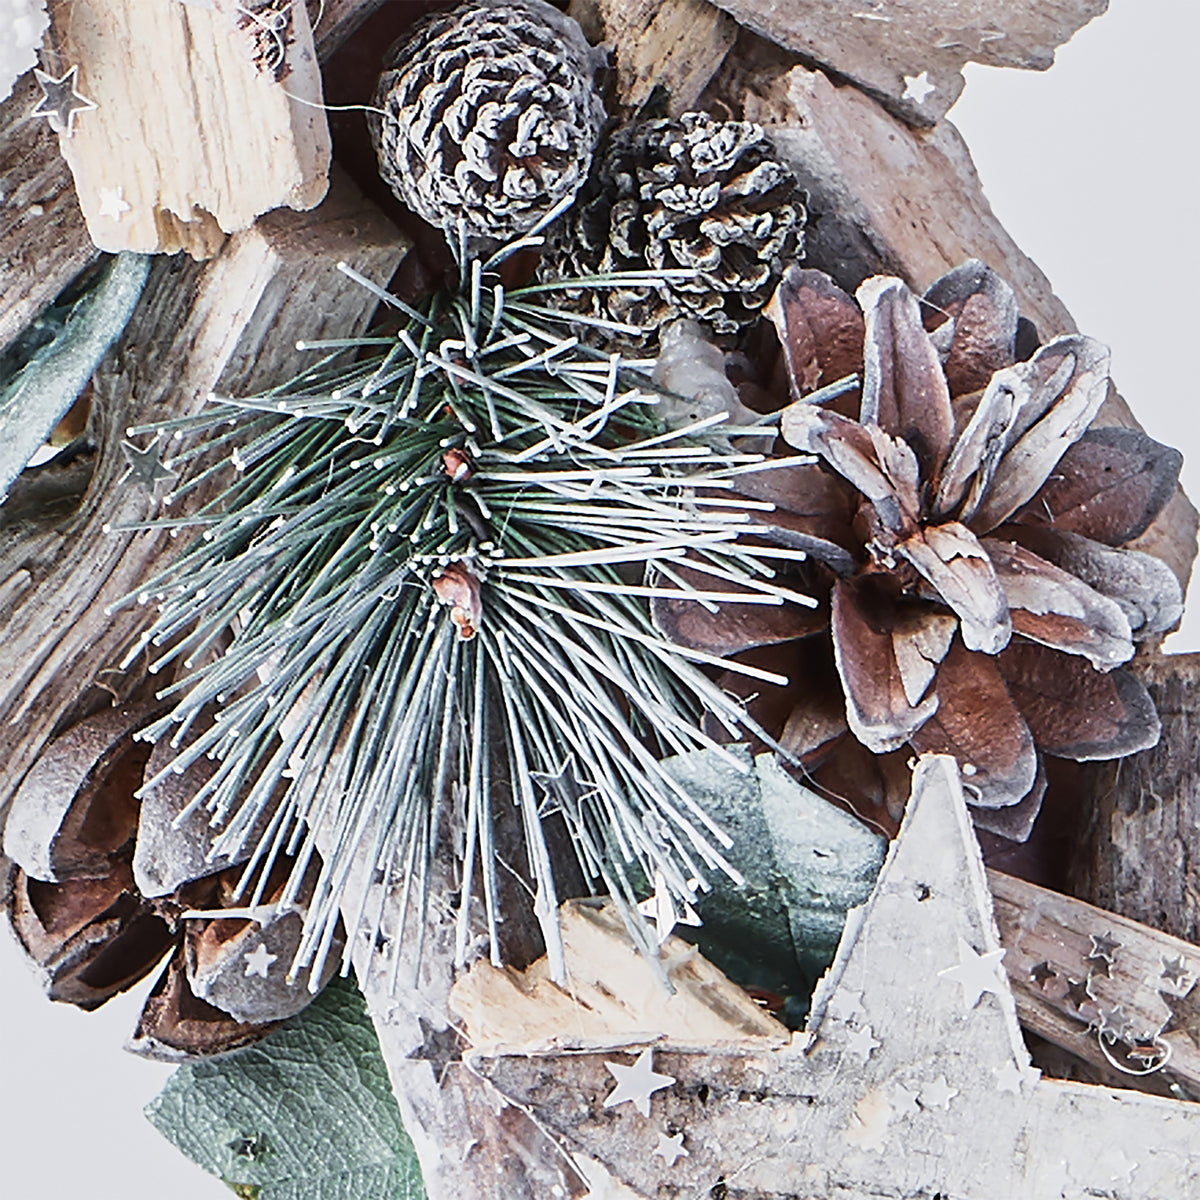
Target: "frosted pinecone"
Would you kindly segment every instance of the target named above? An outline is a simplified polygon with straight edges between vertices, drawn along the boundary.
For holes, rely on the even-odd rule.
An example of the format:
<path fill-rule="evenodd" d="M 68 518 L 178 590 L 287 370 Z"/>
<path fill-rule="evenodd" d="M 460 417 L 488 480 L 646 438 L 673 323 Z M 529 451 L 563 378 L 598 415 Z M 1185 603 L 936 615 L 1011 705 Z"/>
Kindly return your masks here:
<path fill-rule="evenodd" d="M 540 0 L 494 0 L 469 3 L 425 19 L 387 52 L 374 103 L 387 114 L 369 118 L 382 176 L 399 198 L 428 222 L 444 230 L 452 247 L 488 248 L 526 233 L 559 202 L 573 195 L 586 179 L 605 114 L 593 82 L 596 57 L 575 21 Z"/>
<path fill-rule="evenodd" d="M 776 286 L 785 264 L 801 255 L 805 216 L 804 197 L 791 170 L 779 160 L 760 127 L 750 122 L 720 121 L 700 112 L 689 112 L 676 119 L 656 119 L 626 126 L 614 132 L 587 197 L 569 216 L 544 262 L 543 277 L 563 279 L 615 271 L 681 269 L 690 273 L 655 286 L 609 289 L 570 289 L 568 306 L 651 330 L 680 315 L 700 320 L 719 333 L 731 333 L 755 320 Z"/>

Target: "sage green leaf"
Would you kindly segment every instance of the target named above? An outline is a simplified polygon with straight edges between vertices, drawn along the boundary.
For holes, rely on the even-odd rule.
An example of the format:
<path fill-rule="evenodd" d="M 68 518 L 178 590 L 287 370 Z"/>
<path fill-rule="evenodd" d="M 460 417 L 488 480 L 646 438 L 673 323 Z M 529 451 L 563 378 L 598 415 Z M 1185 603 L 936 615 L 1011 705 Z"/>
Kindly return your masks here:
<path fill-rule="evenodd" d="M 361 996 L 352 981 L 333 980 L 312 1005 L 254 1046 L 180 1067 L 145 1111 L 150 1122 L 180 1150 L 242 1195 L 262 1200 L 424 1200 L 424 1188 L 416 1155 L 401 1122 L 378 1041 Z"/>
<path fill-rule="evenodd" d="M 694 933 L 679 926 L 675 931 L 695 940 L 707 957 L 738 982 L 786 996 L 789 1005 L 781 1015 L 792 1025 L 804 1014 L 813 984 L 833 959 L 849 908 L 864 902 L 871 892 L 888 846 L 886 840 L 791 777 L 769 753 L 753 758 L 744 747 L 726 748 L 750 769 L 741 773 L 722 752 L 703 750 L 665 760 L 663 766 L 734 840 L 728 854 L 747 880 L 740 888 L 724 878 L 713 878 L 713 889 L 695 905 L 704 925 Z"/>

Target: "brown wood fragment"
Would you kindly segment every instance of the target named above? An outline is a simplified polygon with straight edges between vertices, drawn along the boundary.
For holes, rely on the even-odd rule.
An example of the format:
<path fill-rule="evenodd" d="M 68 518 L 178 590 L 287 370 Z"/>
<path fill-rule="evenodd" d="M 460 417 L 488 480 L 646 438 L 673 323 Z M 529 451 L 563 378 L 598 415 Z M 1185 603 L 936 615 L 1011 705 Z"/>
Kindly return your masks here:
<path fill-rule="evenodd" d="M 51 60 L 61 72 L 78 67 L 78 91 L 97 107 L 76 115 L 73 134 L 58 133 L 60 148 L 71 169 L 90 236 L 101 249 L 172 253 L 183 248 L 196 258 L 212 257 L 228 233 L 246 229 L 257 215 L 282 205 L 308 210 L 320 201 L 327 189 L 331 145 L 321 101 L 320 73 L 304 4 L 282 6 L 276 28 L 272 9 L 255 19 L 232 5 L 203 6 L 149 0 L 61 0 L 52 6 Z"/>
<path fill-rule="evenodd" d="M 127 463 L 120 446 L 129 426 L 196 411 L 215 387 L 234 392 L 264 387 L 294 372 L 297 338 L 343 337 L 363 330 L 375 307 L 376 299 L 336 269 L 343 259 L 371 278 L 389 279 L 407 247 L 401 235 L 343 178 L 320 207 L 307 213 L 276 210 L 231 240 L 208 266 L 159 260 L 124 336 L 97 371 L 90 437 L 96 446 L 90 483 L 77 510 L 67 516 L 30 509 L 0 510 L 0 638 L 6 652 L 0 664 L 0 719 L 5 729 L 6 768 L 0 780 L 0 812 L 63 716 L 73 709 L 81 716 L 111 702 L 91 681 L 124 698 L 142 682 L 144 662 L 125 675 L 113 668 L 149 615 L 145 607 L 124 608 L 110 615 L 107 607 L 137 588 L 180 543 L 163 532 L 119 532 L 162 512 L 145 488 L 124 479 Z"/>
<path fill-rule="evenodd" d="M 46 122 L 27 117 L 42 95 L 31 71 L 16 83 L 12 94 L 0 106 L 0 351 L 7 347 L 40 311 L 80 272 L 99 255 L 88 235 L 74 190 L 70 171 L 58 151 L 58 140 Z"/>
<path fill-rule="evenodd" d="M 1126 1073 L 1126 1086 L 1136 1086 L 1136 1077 L 1162 1061 L 1164 1077 L 1182 1082 L 1190 1095 L 1200 1095 L 1200 991 L 1191 994 L 1200 972 L 1200 947 L 1127 918 L 990 869 L 988 875 L 1001 942 L 1006 950 L 1004 962 L 1022 1026 L 1101 1069 L 1114 1067 Z M 1169 1058 L 1164 1058 L 1164 1041 L 1169 1047 Z"/>
<path fill-rule="evenodd" d="M 658 86 L 667 92 L 666 115 L 675 116 L 696 106 L 696 100 L 736 41 L 737 21 L 706 0 L 572 0 L 569 11 L 580 23 L 592 44 L 604 42 L 612 46 L 619 103 L 632 110 L 642 106 Z"/>

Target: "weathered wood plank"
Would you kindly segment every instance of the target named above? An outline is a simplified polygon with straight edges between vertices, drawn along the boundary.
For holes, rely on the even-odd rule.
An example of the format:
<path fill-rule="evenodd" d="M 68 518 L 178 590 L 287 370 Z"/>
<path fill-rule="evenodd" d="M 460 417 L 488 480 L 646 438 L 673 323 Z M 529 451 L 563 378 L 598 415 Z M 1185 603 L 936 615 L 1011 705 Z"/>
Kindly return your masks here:
<path fill-rule="evenodd" d="M 1193 1012 L 1198 998 L 1189 996 L 1200 974 L 1200 947 L 1140 923 L 995 871 L 988 871 L 995 913 L 1005 954 L 1004 962 L 1022 1026 L 1102 1070 L 1109 1068 L 1140 1075 L 1162 1065 L 1162 1076 L 1183 1082 L 1191 1094 L 1200 1095 L 1200 1014 Z M 1130 1057 L 1144 1052 L 1146 1059 Z"/>
<path fill-rule="evenodd" d="M 58 152 L 58 140 L 44 120 L 31 120 L 28 115 L 42 96 L 31 71 L 16 82 L 12 95 L 0 105 L 0 330 L 0 351 L 7 347 L 40 311 L 100 253 L 89 239 L 68 167 Z"/>
<path fill-rule="evenodd" d="M 319 202 L 327 189 L 331 145 L 321 101 L 321 80 L 306 9 L 303 4 L 216 5 L 212 8 L 153 0 L 60 0 L 52 6 L 49 59 L 57 63 L 57 74 L 78 67 L 78 89 L 96 108 L 76 114 L 73 133 L 59 131 L 60 148 L 70 167 L 91 239 L 103 249 L 172 253 L 181 249 L 200 259 L 214 254 L 228 233 L 246 229 L 258 215 L 281 205 L 307 210 Z"/>
<path fill-rule="evenodd" d="M 5 729 L 6 762 L 0 776 L 0 812 L 64 714 L 99 705 L 96 685 L 123 697 L 140 684 L 144 662 L 125 677 L 113 668 L 149 613 L 134 606 L 107 616 L 106 609 L 149 577 L 176 543 L 163 532 L 129 533 L 118 530 L 161 513 L 153 494 L 125 477 L 128 464 L 120 447 L 128 427 L 197 410 L 214 387 L 234 391 L 275 383 L 294 359 L 296 339 L 344 336 L 365 327 L 376 301 L 336 269 L 344 259 L 369 276 L 388 279 L 407 248 L 400 234 L 343 178 L 322 206 L 308 213 L 274 212 L 231 240 L 208 266 L 164 259 L 157 263 L 126 333 L 95 375 L 90 437 L 95 447 L 86 489 L 76 508 L 48 514 L 22 501 L 22 490 L 38 487 L 39 470 L 25 472 L 0 512 L 0 592 L 9 602 L 0 607 L 0 723 Z"/>

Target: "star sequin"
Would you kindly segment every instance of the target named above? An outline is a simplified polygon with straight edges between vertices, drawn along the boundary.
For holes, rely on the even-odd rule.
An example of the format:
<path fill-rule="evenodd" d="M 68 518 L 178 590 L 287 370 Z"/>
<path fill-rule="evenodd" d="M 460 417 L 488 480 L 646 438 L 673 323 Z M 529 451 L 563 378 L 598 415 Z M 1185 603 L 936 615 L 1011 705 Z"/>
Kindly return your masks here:
<path fill-rule="evenodd" d="M 248 977 L 256 975 L 264 979 L 268 978 L 269 966 L 277 960 L 278 956 L 268 952 L 264 943 L 259 943 L 255 950 L 245 957 L 245 975 Z"/>
<path fill-rule="evenodd" d="M 1186 963 L 1182 956 L 1177 956 L 1170 958 L 1162 956 L 1163 970 L 1160 977 L 1165 979 L 1174 987 L 1178 987 L 1190 973 Z"/>
<path fill-rule="evenodd" d="M 37 68 L 33 69 L 35 77 L 44 95 L 30 115 L 36 117 L 45 117 L 54 131 L 72 138 L 75 113 L 97 108 L 96 104 L 76 91 L 78 66 L 72 66 L 64 75 L 57 79 Z"/>
<path fill-rule="evenodd" d="M 1115 953 L 1123 945 L 1114 939 L 1111 931 L 1103 935 L 1089 934 L 1092 944 L 1092 951 L 1087 955 L 1088 960 L 1104 959 L 1111 963 L 1115 963 Z"/>
<path fill-rule="evenodd" d="M 120 221 L 124 213 L 130 211 L 131 205 L 123 199 L 123 189 L 120 185 L 114 188 L 103 187 L 99 189 L 100 203 L 97 211 L 98 215 L 116 222 Z"/>
<path fill-rule="evenodd" d="M 871 1027 L 867 1025 L 850 1031 L 846 1037 L 846 1053 L 856 1055 L 862 1063 L 866 1063 L 874 1049 L 883 1044 L 874 1038 Z"/>
<path fill-rule="evenodd" d="M 655 921 L 657 942 L 660 946 L 669 937 L 676 925 L 701 926 L 701 920 L 689 903 L 684 902 L 682 912 L 677 911 L 665 877 L 661 871 L 655 871 L 655 894 L 637 905 L 637 912 Z"/>
<path fill-rule="evenodd" d="M 938 972 L 939 976 L 960 984 L 963 989 L 963 999 L 965 1007 L 968 1011 L 976 1007 L 981 996 L 985 991 L 1000 996 L 1004 986 L 999 969 L 1001 960 L 1006 952 L 1003 948 L 980 955 L 960 936 L 959 941 L 959 952 L 960 960 L 958 965 Z"/>
<path fill-rule="evenodd" d="M 669 1137 L 662 1133 L 658 1133 L 658 1142 L 652 1154 L 663 1157 L 665 1166 L 671 1168 L 679 1157 L 690 1157 L 689 1151 L 682 1146 L 684 1136 L 681 1132 Z"/>
<path fill-rule="evenodd" d="M 604 1101 L 603 1108 L 610 1108 L 627 1101 L 631 1102 L 643 1117 L 649 1117 L 651 1094 L 676 1083 L 675 1078 L 654 1072 L 652 1065 L 653 1047 L 647 1047 L 639 1055 L 631 1067 L 606 1061 L 604 1065 L 617 1081 L 617 1085 Z"/>
<path fill-rule="evenodd" d="M 135 482 L 143 485 L 152 490 L 157 482 L 175 477 L 176 473 L 164 466 L 161 459 L 157 436 L 144 451 L 127 441 L 122 441 L 121 448 L 129 464 L 124 480 L 130 478 Z"/>
<path fill-rule="evenodd" d="M 927 71 L 922 71 L 916 76 L 904 76 L 905 89 L 900 99 L 907 100 L 912 100 L 919 104 L 923 104 L 929 95 L 936 90 L 936 85 L 931 82 Z"/>
<path fill-rule="evenodd" d="M 950 1087 L 944 1075 L 941 1075 L 921 1088 L 918 1097 L 918 1101 L 923 1108 L 930 1109 L 935 1107 L 948 1110 L 951 1100 L 959 1094 L 959 1090 Z"/>

